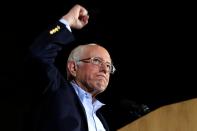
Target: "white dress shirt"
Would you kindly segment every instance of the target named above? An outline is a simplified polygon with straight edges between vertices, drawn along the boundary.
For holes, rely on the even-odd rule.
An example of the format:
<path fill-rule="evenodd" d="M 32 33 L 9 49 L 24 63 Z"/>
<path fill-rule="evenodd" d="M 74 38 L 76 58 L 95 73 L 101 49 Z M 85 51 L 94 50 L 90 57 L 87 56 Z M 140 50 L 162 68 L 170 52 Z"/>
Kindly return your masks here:
<path fill-rule="evenodd" d="M 89 93 L 85 91 L 81 88 L 73 81 L 71 83 L 75 90 L 75 91 L 79 98 L 81 102 L 82 103 L 86 113 L 88 124 L 88 130 L 91 131 L 105 131 L 105 129 L 103 125 L 99 119 L 96 115 L 96 111 L 104 105 L 104 104 L 97 100 L 93 100 L 95 101 L 93 103 L 92 97 L 93 96 Z"/>

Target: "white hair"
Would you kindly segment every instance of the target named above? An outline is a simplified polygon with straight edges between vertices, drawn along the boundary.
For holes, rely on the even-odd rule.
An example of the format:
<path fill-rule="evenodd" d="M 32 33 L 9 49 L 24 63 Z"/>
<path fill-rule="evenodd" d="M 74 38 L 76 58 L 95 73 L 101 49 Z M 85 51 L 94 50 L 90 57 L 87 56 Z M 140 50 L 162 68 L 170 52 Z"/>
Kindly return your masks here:
<path fill-rule="evenodd" d="M 99 44 L 92 43 L 91 44 L 81 45 L 78 46 L 72 50 L 68 58 L 68 61 L 75 61 L 75 62 L 80 60 L 81 59 L 81 55 L 83 54 L 86 47 L 90 45 L 97 45 Z"/>
<path fill-rule="evenodd" d="M 81 45 L 78 46 L 73 49 L 69 55 L 67 62 L 68 63 L 70 61 L 75 61 L 76 63 L 82 58 L 80 57 L 84 54 L 84 50 L 88 47 L 87 46 L 93 45 L 97 45 L 99 44 L 92 43 L 91 44 Z M 67 69 L 67 79 L 70 80 L 72 79 L 72 77 L 68 70 L 68 66 Z"/>

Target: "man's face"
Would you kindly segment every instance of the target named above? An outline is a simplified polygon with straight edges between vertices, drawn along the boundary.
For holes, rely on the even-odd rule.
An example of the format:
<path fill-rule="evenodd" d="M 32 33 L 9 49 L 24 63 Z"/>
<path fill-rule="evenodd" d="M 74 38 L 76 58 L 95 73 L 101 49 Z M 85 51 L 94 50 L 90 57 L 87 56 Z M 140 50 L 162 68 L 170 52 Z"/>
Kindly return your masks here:
<path fill-rule="evenodd" d="M 93 94 L 97 94 L 103 92 L 106 88 L 109 82 L 110 73 L 107 66 L 110 64 L 111 64 L 111 59 L 109 53 L 102 47 L 98 46 L 94 45 L 96 46 L 90 46 L 85 49 L 84 53 L 81 57 L 82 62 L 80 60 L 77 66 L 76 77 L 76 82 L 83 88 L 87 91 Z M 94 58 L 94 59 L 91 60 L 97 61 L 102 61 L 102 64 L 93 64 L 90 59 L 87 58 Z M 84 59 L 86 60 L 83 60 Z"/>

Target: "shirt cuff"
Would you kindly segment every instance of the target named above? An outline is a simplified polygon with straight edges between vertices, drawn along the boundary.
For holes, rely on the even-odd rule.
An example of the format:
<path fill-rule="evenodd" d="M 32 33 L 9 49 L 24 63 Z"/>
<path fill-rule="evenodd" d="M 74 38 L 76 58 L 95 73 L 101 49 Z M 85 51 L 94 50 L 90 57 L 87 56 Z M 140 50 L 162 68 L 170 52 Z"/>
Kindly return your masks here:
<path fill-rule="evenodd" d="M 69 31 L 72 32 L 71 28 L 68 23 L 65 19 L 61 18 L 59 21 L 64 24 Z"/>

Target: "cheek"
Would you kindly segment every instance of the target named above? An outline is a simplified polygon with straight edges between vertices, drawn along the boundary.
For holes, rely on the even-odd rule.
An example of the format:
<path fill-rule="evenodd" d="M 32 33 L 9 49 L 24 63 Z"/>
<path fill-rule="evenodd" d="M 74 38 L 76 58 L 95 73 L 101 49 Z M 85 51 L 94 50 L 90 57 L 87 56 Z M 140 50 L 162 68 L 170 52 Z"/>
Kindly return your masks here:
<path fill-rule="evenodd" d="M 96 71 L 88 69 L 89 70 L 85 70 L 85 69 L 81 71 L 81 78 L 88 82 L 91 82 L 92 80 L 92 82 L 96 80 Z"/>
<path fill-rule="evenodd" d="M 93 79 L 94 79 L 97 73 L 98 73 L 98 69 L 95 67 L 96 68 L 90 67 L 85 68 L 83 69 L 83 73 L 84 73 L 86 78 Z"/>

